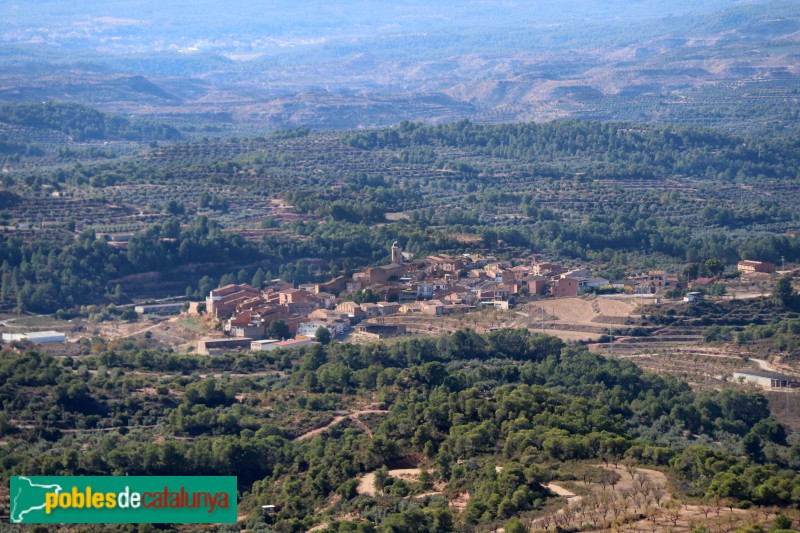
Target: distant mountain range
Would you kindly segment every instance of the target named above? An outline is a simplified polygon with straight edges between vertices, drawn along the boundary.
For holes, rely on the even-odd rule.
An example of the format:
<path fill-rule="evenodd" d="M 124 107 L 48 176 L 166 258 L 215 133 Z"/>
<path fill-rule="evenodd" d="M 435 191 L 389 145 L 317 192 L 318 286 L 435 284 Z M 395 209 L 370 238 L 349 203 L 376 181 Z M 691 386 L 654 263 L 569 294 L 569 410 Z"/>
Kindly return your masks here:
<path fill-rule="evenodd" d="M 655 1 L 495 3 L 405 2 L 386 4 L 361 1 L 336 9 L 327 2 L 304 3 L 303 8 L 277 1 L 267 9 L 255 2 L 237 3 L 237 10 L 220 11 L 218 3 L 205 0 L 189 13 L 151 2 L 47 2 L 45 12 L 25 3 L 13 4 L 0 18 L 4 25 L 0 50 L 0 101 L 14 102 L 55 100 L 88 104 L 105 111 L 194 121 L 217 117 L 261 129 L 293 127 L 350 128 L 390 125 L 406 119 L 434 122 L 463 118 L 487 122 L 572 118 L 688 122 L 731 128 L 764 129 L 784 121 L 787 112 L 796 114 L 800 97 L 800 5 L 794 1 L 750 2 L 673 2 L 667 12 Z"/>

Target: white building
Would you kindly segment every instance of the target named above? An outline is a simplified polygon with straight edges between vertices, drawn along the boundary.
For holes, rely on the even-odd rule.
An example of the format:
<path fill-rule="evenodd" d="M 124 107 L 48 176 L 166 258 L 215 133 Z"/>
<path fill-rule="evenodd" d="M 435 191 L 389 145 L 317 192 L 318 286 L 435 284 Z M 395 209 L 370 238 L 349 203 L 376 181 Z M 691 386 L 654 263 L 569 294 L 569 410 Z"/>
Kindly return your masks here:
<path fill-rule="evenodd" d="M 753 383 L 766 388 L 779 388 L 796 387 L 800 386 L 800 382 L 793 376 L 786 375 L 769 372 L 745 370 L 733 372 L 733 380 L 737 382 L 744 382 Z"/>
<path fill-rule="evenodd" d="M 305 337 L 314 338 L 319 327 L 327 328 L 330 333 L 331 337 L 335 337 L 345 332 L 348 327 L 344 321 L 314 320 L 309 320 L 309 321 L 298 324 L 297 334 Z"/>
<path fill-rule="evenodd" d="M 18 333 L 3 333 L 2 337 L 4 341 L 29 341 L 35 343 L 43 343 L 66 342 L 66 334 L 54 331 L 42 331 L 40 332 Z"/>
<path fill-rule="evenodd" d="M 260 350 L 266 351 L 270 351 L 280 349 L 288 349 L 307 346 L 311 346 L 319 344 L 318 342 L 306 339 L 302 339 L 294 340 L 295 339 L 283 341 L 270 343 L 263 346 Z"/>
<path fill-rule="evenodd" d="M 281 342 L 277 339 L 267 339 L 263 340 L 255 340 L 251 342 L 251 351 L 267 351 L 271 349 L 270 346 L 279 342 Z"/>

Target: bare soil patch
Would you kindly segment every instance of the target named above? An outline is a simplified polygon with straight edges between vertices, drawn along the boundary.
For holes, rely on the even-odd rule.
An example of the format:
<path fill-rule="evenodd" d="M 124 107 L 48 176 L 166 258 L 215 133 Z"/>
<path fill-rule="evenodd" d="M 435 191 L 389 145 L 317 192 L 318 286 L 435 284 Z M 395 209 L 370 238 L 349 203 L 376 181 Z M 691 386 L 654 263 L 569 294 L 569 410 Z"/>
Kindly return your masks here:
<path fill-rule="evenodd" d="M 409 483 L 417 481 L 421 472 L 420 468 L 405 468 L 401 469 L 393 469 L 388 471 L 389 476 L 394 478 L 401 479 Z M 376 493 L 375 490 L 375 471 L 362 475 L 359 480 L 358 493 L 374 497 Z M 437 494 L 440 492 L 431 492 L 430 494 Z M 422 497 L 425 495 L 418 495 L 414 497 Z"/>

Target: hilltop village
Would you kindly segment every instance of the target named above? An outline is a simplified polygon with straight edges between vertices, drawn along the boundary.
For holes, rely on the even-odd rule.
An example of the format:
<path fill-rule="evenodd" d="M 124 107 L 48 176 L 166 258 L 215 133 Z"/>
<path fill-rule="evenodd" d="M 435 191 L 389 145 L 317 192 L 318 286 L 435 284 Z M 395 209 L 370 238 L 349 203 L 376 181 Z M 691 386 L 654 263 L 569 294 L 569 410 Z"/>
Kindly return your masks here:
<path fill-rule="evenodd" d="M 436 255 L 410 260 L 396 241 L 391 248 L 391 263 L 356 272 L 351 278 L 341 276 L 322 283 L 295 285 L 277 280 L 267 283 L 263 289 L 244 284 L 230 284 L 212 290 L 204 302 L 192 303 L 188 313 L 197 314 L 203 311 L 221 324 L 225 336 L 199 340 L 198 353 L 212 354 L 232 349 L 250 348 L 256 350 L 267 350 L 307 345 L 320 338 L 337 338 L 353 328 L 369 338 L 378 339 L 405 333 L 403 324 L 382 324 L 382 318 L 397 314 L 442 315 L 468 312 L 484 307 L 509 310 L 519 298 L 543 296 L 574 297 L 589 292 L 623 292 L 631 294 L 653 295 L 678 282 L 662 270 L 637 275 L 615 284 L 584 269 L 570 269 L 563 265 L 543 261 L 538 255 L 523 261 L 501 261 L 494 257 L 467 254 L 455 257 Z"/>

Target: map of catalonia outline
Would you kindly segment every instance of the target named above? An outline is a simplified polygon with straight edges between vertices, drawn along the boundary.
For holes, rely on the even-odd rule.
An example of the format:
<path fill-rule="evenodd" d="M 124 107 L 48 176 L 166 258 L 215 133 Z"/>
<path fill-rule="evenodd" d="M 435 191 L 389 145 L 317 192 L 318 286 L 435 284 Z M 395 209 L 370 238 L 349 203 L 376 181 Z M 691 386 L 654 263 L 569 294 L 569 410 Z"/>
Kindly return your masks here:
<path fill-rule="evenodd" d="M 22 523 L 24 519 L 24 515 L 33 511 L 41 510 L 45 509 L 46 505 L 44 497 L 45 492 L 42 492 L 42 504 L 26 508 L 22 511 L 18 510 L 19 505 L 19 499 L 27 490 L 22 482 L 26 481 L 31 489 L 47 489 L 47 491 L 55 491 L 57 495 L 64 489 L 58 484 L 44 485 L 34 483 L 30 478 L 23 476 L 18 476 L 16 479 L 18 483 L 18 489 L 16 494 L 13 498 L 10 507 L 10 523 Z"/>

